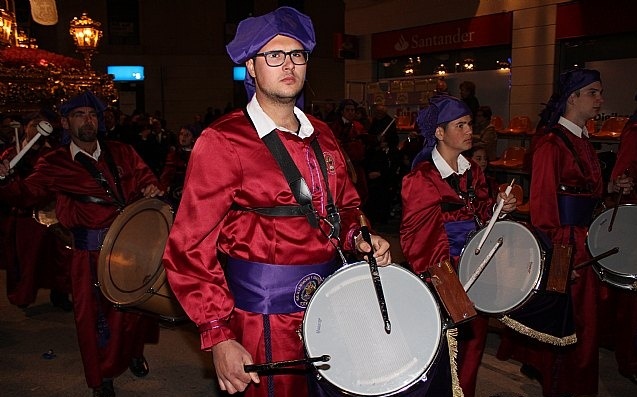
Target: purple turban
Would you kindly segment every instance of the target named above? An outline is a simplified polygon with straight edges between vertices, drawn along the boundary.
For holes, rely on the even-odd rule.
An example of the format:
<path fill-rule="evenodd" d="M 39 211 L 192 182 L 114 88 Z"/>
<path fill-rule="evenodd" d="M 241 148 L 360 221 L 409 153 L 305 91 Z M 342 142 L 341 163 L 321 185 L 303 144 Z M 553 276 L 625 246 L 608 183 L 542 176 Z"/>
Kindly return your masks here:
<path fill-rule="evenodd" d="M 81 107 L 90 107 L 95 109 L 99 115 L 101 113 L 106 109 L 106 105 L 90 91 L 85 91 L 83 93 L 71 98 L 60 107 L 60 114 L 64 117 L 68 116 L 71 111 L 76 108 Z"/>
<path fill-rule="evenodd" d="M 106 129 L 104 121 L 104 111 L 107 107 L 103 102 L 90 91 L 87 90 L 81 94 L 71 98 L 66 102 L 60 106 L 59 112 L 62 117 L 67 117 L 71 112 L 73 110 L 80 107 L 89 107 L 95 109 L 97 113 L 98 123 L 97 129 L 99 133 L 103 133 Z M 62 143 L 65 144 L 70 142 L 70 137 L 66 131 L 62 138 Z"/>
<path fill-rule="evenodd" d="M 574 69 L 560 74 L 558 92 L 552 96 L 541 114 L 542 119 L 540 123 L 545 124 L 550 127 L 556 124 L 565 111 L 567 100 L 572 93 L 595 82 L 601 82 L 601 78 L 600 74 L 597 70 L 587 69 Z"/>
<path fill-rule="evenodd" d="M 471 114 L 472 113 L 468 106 L 461 100 L 455 97 L 448 95 L 435 95 L 429 99 L 429 106 L 419 111 L 417 119 L 417 124 L 425 140 L 423 149 L 417 155 L 412 164 L 412 169 L 418 163 L 431 158 L 431 153 L 436 143 L 435 132 L 437 127 L 441 125 Z"/>
<path fill-rule="evenodd" d="M 305 50 L 312 51 L 316 43 L 313 25 L 309 17 L 290 7 L 280 7 L 274 11 L 258 17 L 250 17 L 240 22 L 234 39 L 226 46 L 227 52 L 235 64 L 241 64 L 254 57 L 259 51 L 264 46 L 277 35 L 281 35 L 293 38 L 300 42 Z M 251 99 L 255 91 L 254 79 L 246 72 L 244 83 L 249 99 Z"/>

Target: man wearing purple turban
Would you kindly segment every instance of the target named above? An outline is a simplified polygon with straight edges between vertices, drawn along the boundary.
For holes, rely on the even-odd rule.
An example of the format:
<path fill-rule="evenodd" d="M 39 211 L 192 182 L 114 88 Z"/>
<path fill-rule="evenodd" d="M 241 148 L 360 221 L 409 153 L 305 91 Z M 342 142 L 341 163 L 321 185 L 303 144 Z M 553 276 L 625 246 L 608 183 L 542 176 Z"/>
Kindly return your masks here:
<path fill-rule="evenodd" d="M 472 147 L 471 111 L 463 101 L 447 94 L 431 97 L 429 106 L 419 112 L 417 122 L 425 141 L 424 147 L 414 160 L 412 171 L 404 177 L 402 185 L 402 201 L 403 211 L 400 232 L 400 239 L 403 252 L 415 273 L 421 274 L 445 260 L 449 260 L 456 266 L 469 234 L 477 229 L 476 219 L 485 225 L 491 216 L 494 202 L 490 195 L 485 176 L 478 164 L 460 154 Z M 462 324 L 460 328 L 458 362 L 458 373 L 459 383 L 465 396 L 474 396 L 477 376 L 486 341 L 488 320 L 487 316 L 479 316 L 466 324 Z M 500 198 L 505 200 L 503 212 L 508 213 L 516 208 L 515 196 L 500 193 Z"/>
<path fill-rule="evenodd" d="M 346 164 L 337 141 L 326 124 L 300 110 L 295 104 L 303 87 L 308 60 L 316 41 L 311 19 L 292 8 L 282 7 L 265 15 L 249 18 L 239 23 L 236 36 L 226 47 L 233 62 L 246 64 L 247 71 L 245 83 L 249 98 L 247 108 L 235 111 L 217 120 L 200 135 L 191 154 L 180 206 L 166 246 L 164 263 L 172 289 L 189 316 L 199 328 L 202 350 L 211 351 L 220 388 L 228 393 L 245 392 L 245 396 L 295 397 L 308 395 L 308 370 L 296 369 L 260 379 L 257 373 L 244 371 L 244 364 L 303 359 L 303 344 L 297 335 L 309 297 L 300 291 L 312 291 L 310 281 L 315 286 L 336 269 L 339 261 L 338 250 L 369 252 L 371 247 L 359 235 L 360 200 L 348 176 Z M 391 260 L 388 241 L 372 234 L 371 239 L 378 265 L 387 265 Z M 283 169 L 269 146 L 276 145 L 290 160 Z M 287 180 L 283 170 L 297 169 L 299 177 Z"/>
<path fill-rule="evenodd" d="M 570 269 L 591 259 L 586 243 L 587 232 L 595 211 L 607 187 L 603 184 L 601 168 L 595 149 L 589 140 L 589 133 L 585 125 L 588 120 L 598 115 L 603 102 L 601 77 L 599 71 L 586 69 L 575 69 L 564 73 L 560 76 L 558 92 L 553 95 L 542 115 L 545 134 L 538 138 L 533 154 L 530 195 L 531 224 L 548 237 L 553 246 L 571 246 L 572 254 L 563 264 Z M 571 296 L 577 341 L 575 345 L 560 348 L 526 339 L 514 347 L 509 355 L 525 363 L 542 383 L 543 395 L 547 397 L 578 396 L 595 396 L 598 391 L 598 333 L 597 312 L 600 281 L 591 265 L 571 271 L 566 293 Z M 613 189 L 623 188 L 626 193 L 631 192 L 633 187 L 632 177 L 620 176 L 615 182 Z"/>
<path fill-rule="evenodd" d="M 106 106 L 93 94 L 87 91 L 70 99 L 60 109 L 62 125 L 69 134 L 70 142 L 39 158 L 31 174 L 24 179 L 8 179 L 0 188 L 0 198 L 14 205 L 28 207 L 56 198 L 55 210 L 60 224 L 72 232 L 73 238 L 70 271 L 73 306 L 78 341 L 87 385 L 93 389 L 93 397 L 115 397 L 113 379 L 130 367 L 134 375 L 142 377 L 148 374 L 149 368 L 143 354 L 145 343 L 158 341 L 159 329 L 157 320 L 151 317 L 118 310 L 102 293 L 97 280 L 99 255 L 106 232 L 125 206 L 143 197 L 152 197 L 163 194 L 157 187 L 159 181 L 131 146 L 114 141 L 102 142 L 98 139 L 99 122 Z M 0 177 L 12 175 L 6 160 L 0 167 Z"/>

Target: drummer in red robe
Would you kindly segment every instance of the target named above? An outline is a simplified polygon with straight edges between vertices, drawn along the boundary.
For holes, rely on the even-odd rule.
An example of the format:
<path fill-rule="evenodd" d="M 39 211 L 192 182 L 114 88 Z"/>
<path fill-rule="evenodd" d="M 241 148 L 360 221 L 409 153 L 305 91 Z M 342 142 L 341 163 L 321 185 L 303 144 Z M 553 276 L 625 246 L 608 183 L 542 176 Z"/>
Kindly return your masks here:
<path fill-rule="evenodd" d="M 256 372 L 246 373 L 243 365 L 304 358 L 303 344 L 298 334 L 312 289 L 341 264 L 337 250 L 368 252 L 371 248 L 359 234 L 360 200 L 348 176 L 345 161 L 336 139 L 326 124 L 300 110 L 295 104 L 302 90 L 310 53 L 315 44 L 314 29 L 310 18 L 290 7 L 282 7 L 267 14 L 242 21 L 227 49 L 232 61 L 247 65 L 246 86 L 250 100 L 246 108 L 229 113 L 204 130 L 196 142 L 189 161 L 181 203 L 164 252 L 164 264 L 172 290 L 200 332 L 202 350 L 211 352 L 220 388 L 229 393 L 245 392 L 245 396 L 301 397 L 308 395 L 308 380 L 317 379 L 308 368 L 299 367 L 260 378 Z M 291 159 L 289 167 L 298 170 L 300 177 L 289 184 L 281 168 L 267 147 L 277 140 Z M 391 259 L 388 242 L 372 234 L 371 239 L 378 265 L 388 265 Z"/>
<path fill-rule="evenodd" d="M 599 319 L 602 346 L 610 346 L 614 349 L 619 372 L 637 385 L 637 292 L 602 283 Z M 637 177 L 637 110 L 629 119 L 622 130 L 616 162 L 611 174 L 611 180 L 614 181 L 624 176 Z M 623 204 L 637 204 L 637 194 L 633 189 L 629 195 L 622 196 L 619 201 Z M 637 101 L 637 94 L 634 99 Z"/>
<path fill-rule="evenodd" d="M 49 226 L 39 222 L 33 213 L 49 205 L 49 202 L 44 202 L 40 208 L 14 207 L 9 218 L 10 226 L 5 246 L 10 258 L 7 264 L 7 297 L 12 304 L 24 308 L 35 302 L 38 291 L 41 287 L 51 289 L 50 297 L 52 303 L 66 311 L 72 311 L 72 304 L 68 297 L 70 291 L 69 266 L 70 250 L 66 247 L 66 243 L 56 231 L 63 231 L 56 225 Z M 40 137 L 15 166 L 16 178 L 24 179 L 31 173 L 36 162 L 39 158 L 54 148 L 46 137 Z M 27 116 L 22 143 L 22 147 L 37 137 L 39 121 L 48 121 L 44 112 L 38 112 Z M 0 156 L 0 161 L 13 159 L 18 153 L 16 146 L 9 146 Z M 49 200 L 54 200 L 53 194 Z"/>
<path fill-rule="evenodd" d="M 74 239 L 70 271 L 73 305 L 78 340 L 86 381 L 96 397 L 115 396 L 113 380 L 129 367 L 135 376 L 145 376 L 148 372 L 148 365 L 143 355 L 144 343 L 158 340 L 158 322 L 151 317 L 119 311 L 102 294 L 97 285 L 97 263 L 102 242 L 108 228 L 125 206 L 143 197 L 152 197 L 162 193 L 157 187 L 157 179 L 131 146 L 112 141 L 102 142 L 97 141 L 98 120 L 106 106 L 88 91 L 71 99 L 60 108 L 62 126 L 69 132 L 71 142 L 52 151 L 37 161 L 31 174 L 23 180 L 15 180 L 7 160 L 0 164 L 0 198 L 14 205 L 32 206 L 54 194 L 56 198 L 56 214 L 61 225 L 72 231 Z"/>
<path fill-rule="evenodd" d="M 606 188 L 603 183 L 601 170 L 596 151 L 589 140 L 589 133 L 585 127 L 586 121 L 598 115 L 603 102 L 601 77 L 597 70 L 577 69 L 561 74 L 558 93 L 554 95 L 542 114 L 545 118 L 540 123 L 546 126 L 544 135 L 538 138 L 533 154 L 530 200 L 531 222 L 536 229 L 546 234 L 553 245 L 572 246 L 571 268 L 587 261 L 591 258 L 586 246 L 586 235 L 594 213 Z M 508 355 L 530 365 L 541 382 L 545 397 L 596 395 L 598 390 L 598 330 L 597 313 L 600 282 L 592 266 L 572 270 L 567 290 L 572 300 L 577 343 L 567 347 L 559 347 L 526 341 L 513 347 L 510 352 L 499 352 L 499 357 Z M 625 188 L 626 193 L 632 191 L 633 179 L 623 176 L 615 180 L 614 189 Z"/>
<path fill-rule="evenodd" d="M 404 177 L 402 185 L 402 200 L 403 210 L 400 237 L 402 249 L 413 270 L 419 275 L 440 262 L 449 259 L 457 267 L 459 257 L 470 233 L 488 222 L 492 214 L 495 201 L 490 195 L 485 175 L 477 163 L 460 154 L 472 148 L 471 110 L 460 100 L 447 94 L 431 97 L 429 107 L 420 111 L 417 119 L 421 134 L 426 138 L 424 148 L 415 158 L 411 172 Z M 480 315 L 468 323 L 459 326 L 458 378 L 465 396 L 474 396 L 478 369 L 483 355 L 487 333 L 488 317 Z M 516 209 L 516 198 L 500 193 L 499 198 L 505 200 L 502 211 L 508 213 Z"/>

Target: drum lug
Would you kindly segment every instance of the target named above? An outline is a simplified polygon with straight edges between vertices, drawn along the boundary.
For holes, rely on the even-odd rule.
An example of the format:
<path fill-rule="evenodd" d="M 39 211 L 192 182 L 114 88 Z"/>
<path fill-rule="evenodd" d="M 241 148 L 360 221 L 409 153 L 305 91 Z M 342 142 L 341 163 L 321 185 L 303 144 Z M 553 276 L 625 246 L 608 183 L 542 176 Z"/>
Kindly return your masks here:
<path fill-rule="evenodd" d="M 147 293 L 151 294 L 155 294 L 155 291 L 153 287 L 150 287 L 147 291 Z"/>

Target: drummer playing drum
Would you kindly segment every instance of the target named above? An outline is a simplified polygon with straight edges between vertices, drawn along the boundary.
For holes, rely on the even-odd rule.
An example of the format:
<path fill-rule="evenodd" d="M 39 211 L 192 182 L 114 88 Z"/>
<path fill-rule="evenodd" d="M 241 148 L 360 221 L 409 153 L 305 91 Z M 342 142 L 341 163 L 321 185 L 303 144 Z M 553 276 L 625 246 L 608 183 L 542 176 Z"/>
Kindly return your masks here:
<path fill-rule="evenodd" d="M 477 163 L 460 154 L 472 147 L 471 110 L 460 100 L 447 94 L 431 97 L 428 107 L 420 111 L 417 121 L 421 133 L 425 139 L 425 145 L 414 161 L 412 171 L 403 179 L 402 196 L 403 211 L 400 238 L 403 250 L 408 261 L 416 273 L 422 273 L 442 261 L 452 259 L 456 264 L 469 234 L 491 218 L 495 201 L 490 195 L 485 176 Z M 459 381 L 465 396 L 474 396 L 477 373 L 485 347 L 488 317 L 480 315 L 468 323 L 460 326 L 458 369 Z M 502 191 L 498 198 L 505 201 L 501 212 L 508 213 L 516 209 L 515 195 L 506 196 Z"/>
<path fill-rule="evenodd" d="M 148 365 L 143 355 L 145 342 L 157 342 L 159 327 L 155 319 L 117 310 L 101 293 L 96 280 L 98 258 L 103 238 L 107 229 L 125 206 L 142 197 L 151 197 L 163 194 L 157 187 L 157 179 L 131 146 L 114 141 L 102 142 L 97 141 L 99 118 L 106 107 L 95 95 L 87 91 L 64 103 L 60 109 L 62 125 L 70 136 L 71 142 L 39 158 L 31 174 L 23 180 L 13 180 L 9 162 L 0 163 L 0 174 L 3 178 L 0 187 L 0 199 L 19 206 L 33 206 L 54 194 L 56 198 L 56 213 L 60 224 L 73 232 L 74 240 L 70 269 L 73 304 L 78 340 L 86 381 L 95 396 L 115 396 L 113 380 L 129 367 L 135 376 L 142 377 L 149 373 Z"/>
<path fill-rule="evenodd" d="M 181 201 L 165 250 L 164 263 L 170 286 L 186 312 L 199 328 L 202 350 L 211 351 L 220 388 L 230 393 L 245 391 L 245 396 L 305 396 L 308 392 L 308 372 L 302 368 L 259 379 L 258 373 L 245 371 L 244 364 L 303 359 L 303 345 L 298 334 L 311 288 L 335 271 L 340 263 L 338 249 L 368 253 L 372 248 L 359 234 L 360 200 L 348 176 L 345 162 L 338 143 L 326 124 L 306 114 L 295 105 L 302 90 L 310 54 L 315 45 L 314 29 L 310 18 L 290 7 L 282 7 L 270 13 L 242 21 L 227 49 L 232 60 L 247 67 L 245 83 L 249 99 L 248 107 L 227 114 L 202 132 L 192 151 Z M 390 264 L 389 242 L 372 234 L 371 240 L 377 264 L 382 266 Z M 282 168 L 277 162 L 280 156 L 289 159 Z M 269 145 L 276 145 L 278 156 L 273 155 Z M 285 170 L 297 176 L 287 181 Z"/>
<path fill-rule="evenodd" d="M 564 73 L 560 77 L 558 92 L 552 96 L 545 110 L 540 124 L 545 126 L 543 134 L 534 145 L 530 194 L 531 221 L 534 227 L 548 236 L 554 247 L 572 247 L 572 257 L 564 256 L 567 266 L 576 266 L 590 262 L 591 257 L 584 242 L 595 211 L 606 189 L 596 151 L 589 139 L 589 132 L 586 128 L 586 121 L 599 115 L 603 101 L 601 76 L 597 70 L 575 69 Z M 598 391 L 598 339 L 597 308 L 600 282 L 592 266 L 586 266 L 572 271 L 570 281 L 566 291 L 572 299 L 575 327 L 578 342 L 571 347 L 561 348 L 539 343 L 533 343 L 526 339 L 515 345 L 511 356 L 535 368 L 542 383 L 544 396 L 583 395 L 596 395 Z M 614 188 L 629 193 L 633 188 L 633 179 L 623 174 L 614 181 Z"/>

